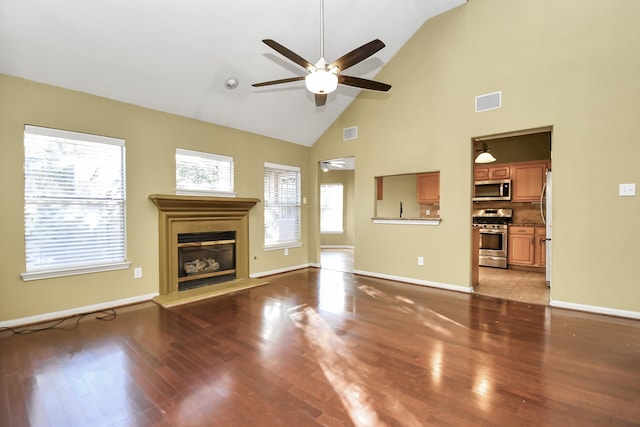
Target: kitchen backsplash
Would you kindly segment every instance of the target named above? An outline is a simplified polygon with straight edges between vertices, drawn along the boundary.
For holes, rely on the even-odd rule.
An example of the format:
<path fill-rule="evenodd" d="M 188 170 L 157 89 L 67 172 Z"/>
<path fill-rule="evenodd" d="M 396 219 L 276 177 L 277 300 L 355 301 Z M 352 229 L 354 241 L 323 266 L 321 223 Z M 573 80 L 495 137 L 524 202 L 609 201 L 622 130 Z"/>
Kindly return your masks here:
<path fill-rule="evenodd" d="M 420 206 L 419 218 L 439 218 L 440 216 L 440 208 L 439 204 L 427 204 L 421 203 Z M 429 211 L 429 214 L 427 214 L 427 211 Z"/>
<path fill-rule="evenodd" d="M 539 203 L 511 202 L 504 201 L 504 202 L 497 201 L 495 202 L 474 202 L 473 207 L 475 209 L 496 209 L 507 208 L 513 210 L 513 215 L 512 224 L 520 224 L 543 225 L 543 221 L 541 215 Z"/>

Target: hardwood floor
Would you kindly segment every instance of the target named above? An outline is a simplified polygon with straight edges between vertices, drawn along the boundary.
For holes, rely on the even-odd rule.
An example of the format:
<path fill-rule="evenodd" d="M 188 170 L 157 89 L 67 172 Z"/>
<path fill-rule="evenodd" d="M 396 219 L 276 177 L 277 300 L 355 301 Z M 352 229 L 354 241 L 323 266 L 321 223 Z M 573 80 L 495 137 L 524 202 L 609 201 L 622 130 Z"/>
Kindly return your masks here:
<path fill-rule="evenodd" d="M 354 249 L 346 248 L 330 248 L 330 249 L 321 249 L 321 265 L 323 269 L 335 270 L 345 272 L 353 272 L 354 264 Z"/>
<path fill-rule="evenodd" d="M 474 292 L 480 295 L 536 304 L 549 305 L 550 297 L 550 289 L 546 286 L 545 272 L 533 272 L 511 269 L 494 268 L 480 266 L 479 271 L 479 283 L 474 288 Z M 346 272 L 353 272 L 354 254 L 354 249 L 329 248 L 321 250 L 321 265 L 323 269 L 327 269 Z"/>
<path fill-rule="evenodd" d="M 306 269 L 269 277 L 270 285 L 166 310 L 148 303 L 117 309 L 118 317 L 108 322 L 86 317 L 77 328 L 10 336 L 7 331 L 0 332 L 0 426 L 504 426 L 638 426 L 640 419 L 640 322 L 417 286 L 325 269 Z"/>

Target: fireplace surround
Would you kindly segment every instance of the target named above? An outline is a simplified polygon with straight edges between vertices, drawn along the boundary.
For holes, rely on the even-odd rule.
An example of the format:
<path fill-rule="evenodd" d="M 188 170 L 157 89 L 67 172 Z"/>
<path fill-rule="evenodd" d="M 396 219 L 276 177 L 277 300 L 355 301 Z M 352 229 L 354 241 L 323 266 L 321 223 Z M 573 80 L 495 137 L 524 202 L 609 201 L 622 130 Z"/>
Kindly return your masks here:
<path fill-rule="evenodd" d="M 252 198 L 235 198 L 167 195 L 152 194 L 148 197 L 156 206 L 158 210 L 159 244 L 159 295 L 153 300 L 165 308 L 266 284 L 267 281 L 249 278 L 249 210 L 260 200 Z"/>

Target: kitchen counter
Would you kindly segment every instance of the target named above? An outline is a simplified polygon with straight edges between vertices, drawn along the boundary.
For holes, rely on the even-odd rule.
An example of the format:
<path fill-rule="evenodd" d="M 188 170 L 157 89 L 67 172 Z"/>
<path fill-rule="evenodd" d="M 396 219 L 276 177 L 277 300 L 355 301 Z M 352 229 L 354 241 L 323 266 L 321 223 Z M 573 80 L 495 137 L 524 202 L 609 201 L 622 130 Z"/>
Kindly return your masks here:
<path fill-rule="evenodd" d="M 441 218 L 414 218 L 392 217 L 373 217 L 371 221 L 375 224 L 386 224 L 409 225 L 439 225 Z"/>

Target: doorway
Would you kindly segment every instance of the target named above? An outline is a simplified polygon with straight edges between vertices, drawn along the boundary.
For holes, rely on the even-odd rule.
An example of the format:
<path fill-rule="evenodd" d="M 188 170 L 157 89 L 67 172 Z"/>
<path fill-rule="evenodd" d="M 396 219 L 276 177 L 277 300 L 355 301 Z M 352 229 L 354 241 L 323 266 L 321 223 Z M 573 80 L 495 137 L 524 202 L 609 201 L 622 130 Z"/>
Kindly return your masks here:
<path fill-rule="evenodd" d="M 514 214 L 507 225 L 506 249 L 507 255 L 507 266 L 495 267 L 480 264 L 471 266 L 478 269 L 477 282 L 474 286 L 474 293 L 486 296 L 543 305 L 549 305 L 550 289 L 547 285 L 546 266 L 546 245 L 550 244 L 545 235 L 544 195 L 543 191 L 546 175 L 539 177 L 546 172 L 536 169 L 538 176 L 527 168 L 544 168 L 551 169 L 552 127 L 545 127 L 529 130 L 472 138 L 473 154 L 474 190 L 478 182 L 497 181 L 506 182 L 509 186 L 509 199 L 495 200 L 473 200 L 473 211 L 512 210 Z M 490 152 L 494 160 L 487 163 L 476 163 L 475 159 L 481 152 Z M 477 263 L 478 257 L 472 256 L 472 263 Z"/>
<path fill-rule="evenodd" d="M 355 208 L 354 199 L 355 177 L 355 157 L 344 157 L 320 161 L 318 166 L 320 205 L 320 255 L 321 267 L 338 271 L 353 272 L 355 241 Z"/>
<path fill-rule="evenodd" d="M 321 248 L 321 268 L 324 269 L 349 273 L 353 273 L 354 257 L 354 248 L 332 248 Z"/>

